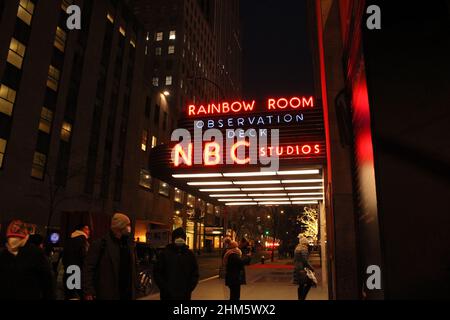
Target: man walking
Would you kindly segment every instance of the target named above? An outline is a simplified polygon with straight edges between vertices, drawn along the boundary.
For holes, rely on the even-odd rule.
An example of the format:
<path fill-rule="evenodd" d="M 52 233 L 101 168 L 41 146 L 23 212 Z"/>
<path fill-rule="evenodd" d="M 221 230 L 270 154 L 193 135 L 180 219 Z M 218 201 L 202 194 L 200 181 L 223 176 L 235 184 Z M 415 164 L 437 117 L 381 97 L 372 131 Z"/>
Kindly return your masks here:
<path fill-rule="evenodd" d="M 190 250 L 186 244 L 186 233 L 181 227 L 172 232 L 172 243 L 166 247 L 159 257 L 154 271 L 155 281 L 159 288 L 161 300 L 191 300 L 191 295 L 198 283 L 199 277 L 198 265 L 194 253 Z"/>
<path fill-rule="evenodd" d="M 112 219 L 110 232 L 101 239 L 93 243 L 89 249 L 83 273 L 83 291 L 85 296 L 85 300 L 135 300 L 136 278 L 136 262 L 135 245 L 130 237 L 131 231 L 131 221 L 125 214 L 116 213 Z"/>

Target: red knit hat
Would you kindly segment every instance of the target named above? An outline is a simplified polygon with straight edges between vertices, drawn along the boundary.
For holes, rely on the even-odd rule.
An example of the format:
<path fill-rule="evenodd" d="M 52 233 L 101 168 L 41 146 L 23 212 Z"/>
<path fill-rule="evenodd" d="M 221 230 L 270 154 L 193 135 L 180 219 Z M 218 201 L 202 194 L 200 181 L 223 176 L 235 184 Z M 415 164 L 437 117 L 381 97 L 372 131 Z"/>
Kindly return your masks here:
<path fill-rule="evenodd" d="M 13 237 L 22 238 L 22 239 L 26 238 L 29 234 L 29 232 L 24 222 L 23 222 L 19 220 L 15 220 L 10 223 L 7 229 L 6 236 L 8 238 Z"/>

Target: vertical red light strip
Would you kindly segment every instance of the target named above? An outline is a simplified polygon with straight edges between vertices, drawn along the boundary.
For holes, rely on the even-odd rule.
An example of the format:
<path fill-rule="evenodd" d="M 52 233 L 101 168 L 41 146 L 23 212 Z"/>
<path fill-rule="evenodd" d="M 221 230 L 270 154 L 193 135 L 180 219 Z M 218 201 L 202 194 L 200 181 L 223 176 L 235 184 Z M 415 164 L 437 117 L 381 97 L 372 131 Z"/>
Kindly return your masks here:
<path fill-rule="evenodd" d="M 332 184 L 332 175 L 330 147 L 329 119 L 328 97 L 327 94 L 326 73 L 325 66 L 324 47 L 323 34 L 322 13 L 320 0 L 316 0 L 316 15 L 317 19 L 318 39 L 319 53 L 320 67 L 320 71 L 322 98 L 323 109 L 325 130 L 326 141 L 327 157 L 327 171 L 328 185 Z"/>

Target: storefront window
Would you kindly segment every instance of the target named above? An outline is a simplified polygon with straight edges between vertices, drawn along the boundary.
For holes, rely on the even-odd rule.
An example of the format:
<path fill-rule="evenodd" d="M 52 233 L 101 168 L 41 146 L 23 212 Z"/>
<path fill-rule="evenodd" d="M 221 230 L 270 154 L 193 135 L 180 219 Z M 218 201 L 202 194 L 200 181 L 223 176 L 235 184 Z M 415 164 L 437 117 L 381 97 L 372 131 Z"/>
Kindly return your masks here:
<path fill-rule="evenodd" d="M 166 183 L 162 181 L 160 181 L 159 190 L 159 194 L 166 196 L 169 196 L 170 188 L 170 186 Z"/>
<path fill-rule="evenodd" d="M 214 205 L 213 205 L 209 203 L 207 205 L 207 213 L 210 214 L 214 214 Z"/>

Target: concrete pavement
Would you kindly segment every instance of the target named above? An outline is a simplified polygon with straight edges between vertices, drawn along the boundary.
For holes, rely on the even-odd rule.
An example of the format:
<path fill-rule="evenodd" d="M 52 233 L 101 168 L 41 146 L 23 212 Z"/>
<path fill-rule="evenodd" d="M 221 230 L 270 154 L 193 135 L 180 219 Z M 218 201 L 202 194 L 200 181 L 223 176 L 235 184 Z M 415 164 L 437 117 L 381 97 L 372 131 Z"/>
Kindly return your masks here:
<path fill-rule="evenodd" d="M 241 300 L 297 300 L 297 286 L 292 283 L 292 270 L 293 266 L 289 260 L 281 260 L 271 264 L 258 264 L 246 267 L 247 285 L 241 286 Z M 216 276 L 211 278 L 201 281 L 193 293 L 192 300 L 229 300 L 229 290 L 224 284 L 224 280 Z M 321 285 L 321 279 L 320 268 L 316 268 L 316 275 L 320 285 L 316 288 L 312 288 L 306 300 L 328 300 L 328 296 L 327 289 Z M 143 300 L 159 300 L 159 293 L 143 298 Z"/>

